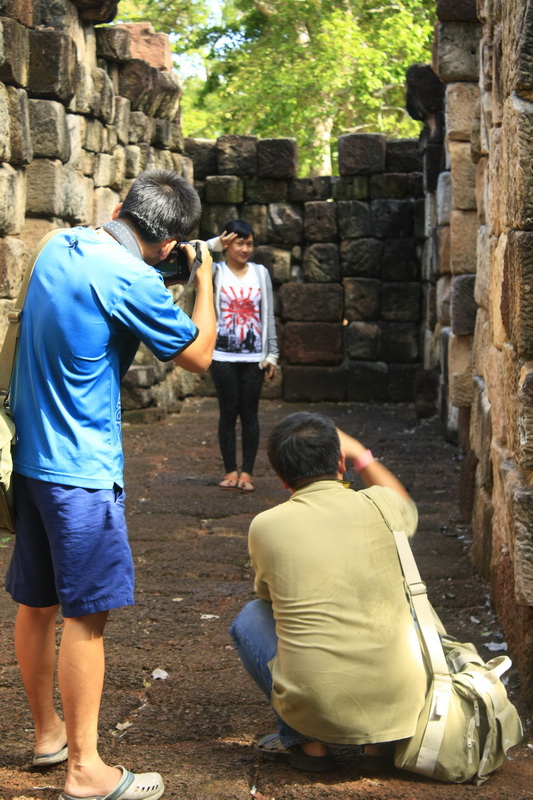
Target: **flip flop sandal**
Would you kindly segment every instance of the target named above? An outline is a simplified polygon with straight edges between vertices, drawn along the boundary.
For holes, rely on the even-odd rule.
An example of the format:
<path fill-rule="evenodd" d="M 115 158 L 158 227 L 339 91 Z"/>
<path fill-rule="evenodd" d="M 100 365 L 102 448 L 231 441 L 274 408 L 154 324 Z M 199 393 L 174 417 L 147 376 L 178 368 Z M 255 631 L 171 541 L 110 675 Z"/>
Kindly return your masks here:
<path fill-rule="evenodd" d="M 317 772 L 330 770 L 335 768 L 335 761 L 332 755 L 322 756 L 311 756 L 306 754 L 297 746 L 287 750 L 282 744 L 278 735 L 274 733 L 264 737 L 255 744 L 255 749 L 265 758 L 274 761 L 288 763 L 295 768 L 307 771 L 313 771 Z"/>
<path fill-rule="evenodd" d="M 234 478 L 225 478 L 218 484 L 221 489 L 226 490 L 236 489 L 238 485 L 238 478 L 232 479 Z"/>
<path fill-rule="evenodd" d="M 121 765 L 116 766 L 123 771 L 122 777 L 114 790 L 106 795 L 93 795 L 83 798 L 72 796 L 63 791 L 59 796 L 59 800 L 158 800 L 162 795 L 164 791 L 164 783 L 161 775 L 157 773 L 148 773 L 134 774 Z"/>
<path fill-rule="evenodd" d="M 255 489 L 253 482 L 253 480 L 244 479 L 240 479 L 237 484 L 237 488 L 244 493 L 252 493 Z"/>
<path fill-rule="evenodd" d="M 68 758 L 68 747 L 66 743 L 62 748 L 52 753 L 42 754 L 36 754 L 33 756 L 32 765 L 38 767 L 44 767 L 56 765 L 64 761 Z"/>

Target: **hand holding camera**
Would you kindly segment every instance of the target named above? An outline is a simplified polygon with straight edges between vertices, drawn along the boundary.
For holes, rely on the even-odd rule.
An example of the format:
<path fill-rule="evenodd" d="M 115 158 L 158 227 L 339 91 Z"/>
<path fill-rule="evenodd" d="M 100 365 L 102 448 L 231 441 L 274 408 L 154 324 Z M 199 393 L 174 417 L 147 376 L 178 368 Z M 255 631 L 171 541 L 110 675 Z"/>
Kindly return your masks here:
<path fill-rule="evenodd" d="M 186 288 L 190 285 L 198 270 L 203 263 L 209 269 L 211 264 L 211 257 L 204 242 L 198 240 L 194 240 L 189 242 L 181 242 L 176 245 L 166 259 L 158 263 L 155 268 L 158 270 L 164 279 L 165 285 L 170 286 L 177 284 L 186 284 Z"/>

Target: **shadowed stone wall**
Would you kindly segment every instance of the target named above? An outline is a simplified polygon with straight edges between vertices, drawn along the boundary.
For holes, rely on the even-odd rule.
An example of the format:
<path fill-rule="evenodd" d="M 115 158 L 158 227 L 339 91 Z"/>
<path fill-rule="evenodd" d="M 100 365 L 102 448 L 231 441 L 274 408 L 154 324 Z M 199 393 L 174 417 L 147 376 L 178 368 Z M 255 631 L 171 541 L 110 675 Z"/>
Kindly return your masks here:
<path fill-rule="evenodd" d="M 477 568 L 491 581 L 493 598 L 513 659 L 520 669 L 526 693 L 533 703 L 533 467 L 533 87 L 533 9 L 527 0 L 467 0 L 440 0 L 436 4 L 438 19 L 435 31 L 433 71 L 421 66 L 413 67 L 408 76 L 410 112 L 426 122 L 423 138 L 426 196 L 426 241 L 422 273 L 427 286 L 425 367 L 440 372 L 440 410 L 449 437 L 457 439 L 464 447 L 460 500 L 463 517 L 472 523 L 473 539 L 472 556 Z"/>
<path fill-rule="evenodd" d="M 102 0 L 7 0 L 0 4 L 0 271 L 0 337 L 3 333 L 31 250 L 47 229 L 60 226 L 103 224 L 141 170 L 157 167 L 173 168 L 196 184 L 205 206 L 199 235 L 214 236 L 230 217 L 241 216 L 253 223 L 258 245 L 256 257 L 270 269 L 275 287 L 282 369 L 264 393 L 294 400 L 412 400 L 414 382 L 422 367 L 422 296 L 420 274 L 424 208 L 420 158 L 416 140 L 388 141 L 381 135 L 345 135 L 339 141 L 340 178 L 297 179 L 297 153 L 294 139 L 258 139 L 252 136 L 224 136 L 215 142 L 187 140 L 184 147 L 180 124 L 180 87 L 173 71 L 168 37 L 144 23 L 104 27 L 94 24 L 112 21 L 118 4 Z M 152 408 L 154 416 L 177 407 L 183 395 L 214 392 L 208 375 L 197 377 L 170 364 L 163 365 L 142 347 L 123 384 L 123 410 Z M 422 415 L 435 411 L 431 403 L 420 411 Z M 182 302 L 189 311 L 193 300 L 189 295 Z"/>
<path fill-rule="evenodd" d="M 267 393 L 280 393 L 288 401 L 350 400 L 397 401 L 413 400 L 415 380 L 422 370 L 422 290 L 420 282 L 420 262 L 424 224 L 422 164 L 416 139 L 388 140 L 382 135 L 347 134 L 339 138 L 339 177 L 297 178 L 297 153 L 294 139 L 259 139 L 253 136 L 226 135 L 214 140 L 185 139 L 185 152 L 193 161 L 196 186 L 204 203 L 200 234 L 204 239 L 216 235 L 231 218 L 241 217 L 253 226 L 257 246 L 253 258 L 268 267 L 275 287 L 282 369 L 276 384 L 264 387 Z M 212 392 L 208 378 L 198 390 Z M 428 413 L 427 404 L 420 413 Z"/>

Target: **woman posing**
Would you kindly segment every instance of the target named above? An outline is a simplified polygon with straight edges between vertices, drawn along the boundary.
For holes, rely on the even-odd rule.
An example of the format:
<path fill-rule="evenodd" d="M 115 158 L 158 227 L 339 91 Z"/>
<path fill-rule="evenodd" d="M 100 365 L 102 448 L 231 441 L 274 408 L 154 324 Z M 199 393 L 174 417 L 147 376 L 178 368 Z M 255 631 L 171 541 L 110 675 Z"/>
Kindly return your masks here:
<path fill-rule="evenodd" d="M 217 337 L 210 371 L 217 391 L 220 412 L 219 425 L 219 443 L 226 473 L 219 486 L 224 489 L 238 489 L 244 492 L 254 491 L 253 470 L 259 442 L 258 406 L 263 379 L 274 378 L 279 353 L 276 337 L 271 279 L 266 268 L 249 260 L 253 250 L 253 230 L 249 224 L 241 220 L 230 220 L 221 235 L 207 242 L 209 249 L 215 252 L 225 250 L 225 261 L 213 264 L 214 298 L 217 321 Z M 238 472 L 236 452 L 236 425 L 238 416 L 241 422 L 242 446 L 242 470 Z"/>

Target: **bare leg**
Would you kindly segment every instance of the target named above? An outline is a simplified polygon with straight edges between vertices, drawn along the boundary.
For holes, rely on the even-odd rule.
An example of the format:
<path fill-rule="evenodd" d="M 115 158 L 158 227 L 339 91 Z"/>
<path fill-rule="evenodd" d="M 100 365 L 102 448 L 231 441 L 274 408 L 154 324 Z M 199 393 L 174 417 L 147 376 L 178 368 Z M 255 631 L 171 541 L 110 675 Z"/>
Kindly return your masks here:
<path fill-rule="evenodd" d="M 35 754 L 53 753 L 62 748 L 66 742 L 65 725 L 55 709 L 53 696 L 56 655 L 56 623 L 58 606 L 42 608 L 32 608 L 21 604 L 18 610 L 15 627 L 15 649 L 20 671 L 35 725 Z"/>
<path fill-rule="evenodd" d="M 93 794 L 106 795 L 115 787 L 121 778 L 121 771 L 104 764 L 97 751 L 97 736 L 98 720 L 104 675 L 104 648 L 103 633 L 108 614 L 106 611 L 81 617 L 65 619 L 58 664 L 58 676 L 64 711 L 69 749 L 68 772 L 65 784 L 65 793 L 82 798 Z"/>

